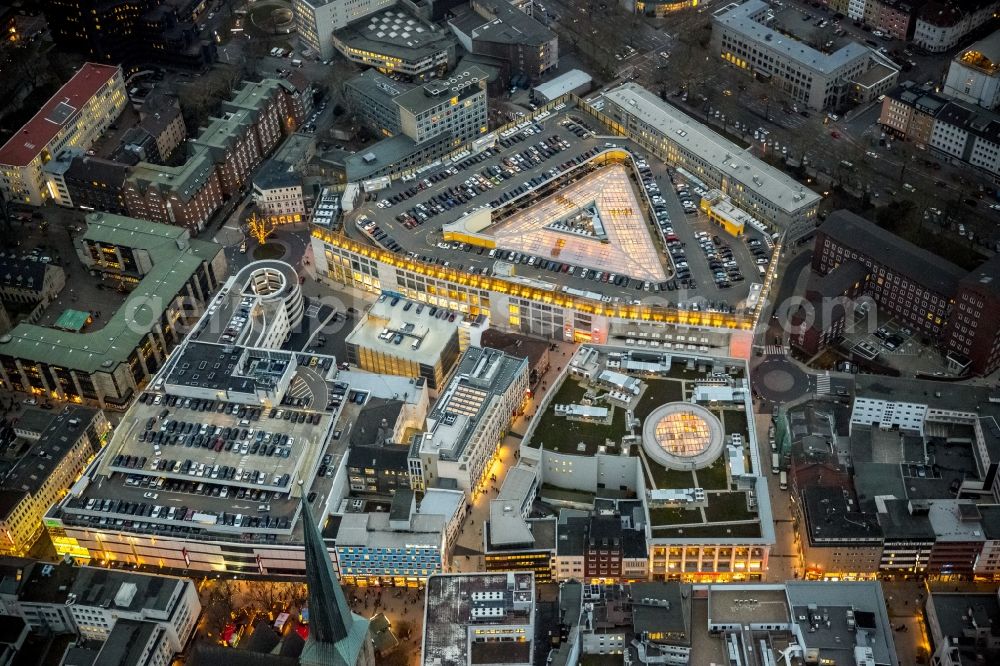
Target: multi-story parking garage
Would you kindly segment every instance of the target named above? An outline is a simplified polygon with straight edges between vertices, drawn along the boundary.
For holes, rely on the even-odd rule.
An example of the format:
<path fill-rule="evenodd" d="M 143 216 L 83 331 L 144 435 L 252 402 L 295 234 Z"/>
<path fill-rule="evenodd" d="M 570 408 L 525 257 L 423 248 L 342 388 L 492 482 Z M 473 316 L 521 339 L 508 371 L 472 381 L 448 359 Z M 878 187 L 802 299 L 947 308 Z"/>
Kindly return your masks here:
<path fill-rule="evenodd" d="M 708 193 L 708 186 L 681 163 L 675 169 L 645 157 L 650 149 L 633 141 L 627 126 L 616 124 L 617 137 L 601 121 L 603 114 L 594 106 L 567 96 L 542 108 L 533 117 L 502 128 L 449 157 L 416 170 L 394 174 L 375 202 L 365 201 L 341 231 L 315 229 L 312 243 L 319 278 L 377 293 L 385 291 L 472 315 L 488 314 L 495 325 L 511 330 L 562 340 L 603 342 L 617 338 L 621 329 L 648 323 L 749 332 L 772 275 L 769 262 L 783 233 L 792 227 L 800 234 L 819 197 L 788 179 L 779 180 L 770 167 L 747 155 L 740 156 L 749 169 L 767 173 L 752 201 L 763 202 L 773 195 L 781 199 L 744 216 L 749 221 L 740 237 L 730 236 L 724 226 L 700 212 L 695 201 Z M 746 354 L 748 336 L 725 334 L 694 345 L 694 351 Z M 796 213 L 792 216 L 761 214 L 791 205 Z M 743 190 L 755 189 L 756 179 L 749 179 Z M 697 173 L 718 187 L 701 169 Z"/>

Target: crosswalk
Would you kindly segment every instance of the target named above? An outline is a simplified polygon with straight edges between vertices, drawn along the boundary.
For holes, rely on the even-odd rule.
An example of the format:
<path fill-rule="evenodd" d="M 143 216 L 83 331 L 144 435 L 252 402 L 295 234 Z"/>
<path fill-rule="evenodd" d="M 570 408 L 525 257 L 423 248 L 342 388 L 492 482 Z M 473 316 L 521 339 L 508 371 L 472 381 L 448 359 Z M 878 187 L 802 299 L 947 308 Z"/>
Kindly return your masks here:
<path fill-rule="evenodd" d="M 317 304 L 310 304 L 307 308 L 305 313 L 307 317 L 312 318 L 316 317 L 319 313 L 321 307 Z"/>
<path fill-rule="evenodd" d="M 763 349 L 765 355 L 774 356 L 786 356 L 788 351 L 784 345 L 773 345 L 765 345 Z"/>
<path fill-rule="evenodd" d="M 825 374 L 816 376 L 817 394 L 831 394 L 831 380 L 830 376 Z"/>

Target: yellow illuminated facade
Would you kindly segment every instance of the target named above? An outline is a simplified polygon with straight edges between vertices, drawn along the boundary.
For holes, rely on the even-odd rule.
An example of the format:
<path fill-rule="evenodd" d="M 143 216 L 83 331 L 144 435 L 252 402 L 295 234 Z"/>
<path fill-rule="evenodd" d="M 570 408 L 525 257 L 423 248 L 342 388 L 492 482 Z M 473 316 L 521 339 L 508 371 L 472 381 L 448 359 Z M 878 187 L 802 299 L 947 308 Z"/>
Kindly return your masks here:
<path fill-rule="evenodd" d="M 689 310 L 653 305 L 605 302 L 530 285 L 498 276 L 484 276 L 424 262 L 416 258 L 357 243 L 343 235 L 319 228 L 313 228 L 314 256 L 326 258 L 324 264 L 317 267 L 325 278 L 372 292 L 388 289 L 400 292 L 412 300 L 443 306 L 473 315 L 490 313 L 491 303 L 502 304 L 509 316 L 523 318 L 526 310 L 553 313 L 566 326 L 564 338 L 574 340 L 578 332 L 593 341 L 605 341 L 607 320 L 621 319 L 687 326 L 744 330 L 753 330 L 753 317 L 739 314 Z M 604 325 L 595 338 L 593 327 Z M 554 325 L 556 319 L 553 315 L 548 322 Z M 582 324 L 589 326 L 585 333 L 582 329 Z M 517 310 L 506 310 L 508 304 Z"/>
<path fill-rule="evenodd" d="M 69 449 L 64 452 L 61 459 L 47 474 L 44 479 L 38 479 L 36 488 L 26 491 L 7 511 L 5 516 L 0 517 L 0 553 L 15 556 L 25 556 L 42 532 L 44 515 L 51 505 L 62 499 L 94 457 L 96 448 L 102 447 L 110 426 L 102 411 L 92 412 L 78 412 L 82 414 L 93 415 L 93 421 L 81 426 L 76 440 L 65 442 Z M 60 546 L 65 550 L 62 554 L 79 553 L 71 542 L 57 544 L 57 553 Z M 29 452 L 22 463 L 31 466 L 33 454 Z M 16 466 L 12 473 L 16 475 L 18 471 Z"/>
<path fill-rule="evenodd" d="M 106 70 L 111 72 L 104 84 L 77 109 L 72 109 L 57 131 L 45 145 L 25 145 L 25 149 L 29 148 L 35 152 L 27 161 L 20 161 L 20 154 L 15 164 L 0 164 L 0 186 L 7 201 L 39 206 L 51 199 L 61 203 L 61 193 L 49 187 L 43 167 L 63 150 L 71 147 L 88 149 L 119 116 L 128 101 L 122 71 L 88 63 L 54 98 L 62 99 L 59 94 L 76 86 L 85 85 L 75 82 L 77 77 L 102 76 Z M 24 126 L 31 127 L 40 121 L 37 117 Z M 24 149 L 16 148 L 10 153 L 25 153 Z M 5 155 L 9 144 L 4 146 Z M 18 141 L 16 136 L 10 142 Z M 46 119 L 40 122 L 52 122 Z"/>
<path fill-rule="evenodd" d="M 681 545 L 651 544 L 649 549 L 650 565 L 650 579 L 658 581 L 673 580 L 696 583 L 715 582 L 749 582 L 761 580 L 767 568 L 769 547 L 764 545 Z"/>

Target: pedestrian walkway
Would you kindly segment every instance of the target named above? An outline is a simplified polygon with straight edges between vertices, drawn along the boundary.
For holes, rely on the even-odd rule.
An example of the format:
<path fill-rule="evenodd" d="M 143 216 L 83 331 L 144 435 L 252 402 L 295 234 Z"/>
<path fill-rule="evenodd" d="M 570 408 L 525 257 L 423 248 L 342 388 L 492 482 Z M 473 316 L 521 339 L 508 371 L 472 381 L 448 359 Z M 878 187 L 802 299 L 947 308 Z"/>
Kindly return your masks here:
<path fill-rule="evenodd" d="M 789 350 L 783 345 L 764 345 L 764 354 L 771 356 L 787 356 Z"/>
<path fill-rule="evenodd" d="M 831 394 L 831 378 L 828 374 L 816 375 L 816 385 L 817 387 L 816 394 Z"/>

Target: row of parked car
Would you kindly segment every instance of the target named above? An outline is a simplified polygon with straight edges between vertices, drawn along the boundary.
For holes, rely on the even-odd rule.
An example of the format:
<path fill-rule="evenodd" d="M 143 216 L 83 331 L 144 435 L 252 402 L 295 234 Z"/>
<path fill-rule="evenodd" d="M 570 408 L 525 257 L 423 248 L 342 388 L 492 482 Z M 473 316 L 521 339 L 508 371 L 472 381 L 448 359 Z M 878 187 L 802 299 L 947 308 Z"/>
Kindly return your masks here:
<path fill-rule="evenodd" d="M 188 423 L 179 425 L 175 431 L 172 427 L 180 422 L 172 421 L 160 431 L 147 430 L 139 434 L 139 441 L 153 444 L 155 453 L 159 454 L 161 446 L 182 446 L 186 448 L 203 448 L 220 452 L 231 452 L 243 456 L 256 454 L 288 458 L 292 447 L 284 445 L 294 441 L 287 434 L 266 432 L 259 429 L 254 436 L 254 430 L 216 426 L 214 430 L 210 427 L 206 430 L 204 425 L 199 429 L 197 424 Z M 196 431 L 189 431 L 193 425 Z M 311 413 L 310 423 L 314 422 Z"/>
<path fill-rule="evenodd" d="M 362 215 L 357 219 L 356 224 L 361 231 L 378 244 L 393 252 L 401 252 L 402 248 L 396 241 L 370 219 L 366 216 Z"/>
<path fill-rule="evenodd" d="M 246 499 L 265 502 L 271 499 L 280 499 L 288 497 L 288 492 L 247 487 L 232 488 L 225 485 L 208 481 L 172 479 L 160 476 L 156 477 L 141 474 L 128 474 L 124 485 L 152 489 L 142 495 L 146 499 L 157 499 L 160 495 L 154 491 L 161 490 L 174 493 L 184 493 L 212 497 L 227 497 L 231 496 L 238 499 Z"/>
<path fill-rule="evenodd" d="M 113 514 L 123 517 L 105 516 L 91 516 L 87 518 L 92 524 L 124 526 L 127 521 L 130 527 L 134 524 L 151 529 L 155 524 L 140 522 L 135 519 L 148 518 L 173 521 L 193 522 L 197 513 L 198 523 L 204 523 L 206 516 L 214 516 L 216 523 L 230 526 L 281 529 L 290 528 L 290 520 L 286 517 L 275 517 L 264 515 L 206 512 L 193 507 L 156 505 L 151 502 L 134 502 L 122 500 L 89 498 L 82 508 L 89 511 Z"/>
<path fill-rule="evenodd" d="M 229 410 L 230 414 L 237 417 L 241 420 L 257 421 L 263 412 L 261 408 L 201 398 L 188 398 L 171 394 L 144 392 L 138 398 L 139 402 L 143 404 L 159 405 L 163 404 L 169 407 L 175 407 L 179 409 L 187 409 L 200 412 L 213 411 L 221 414 Z"/>
<path fill-rule="evenodd" d="M 507 191 L 503 193 L 498 197 L 489 202 L 490 208 L 495 208 L 533 189 L 547 180 L 585 161 L 597 153 L 599 149 L 595 147 L 567 161 L 560 164 L 557 168 L 553 168 L 541 175 L 533 177 L 512 190 Z"/>
<path fill-rule="evenodd" d="M 733 282 L 739 282 L 745 279 L 735 259 L 731 247 L 727 244 L 717 235 L 713 236 L 703 231 L 698 231 L 695 236 L 706 257 L 709 267 L 713 272 L 713 278 L 718 288 L 727 289 L 731 287 Z"/>

